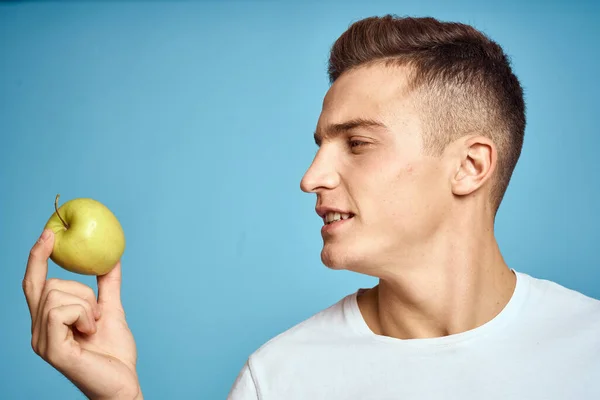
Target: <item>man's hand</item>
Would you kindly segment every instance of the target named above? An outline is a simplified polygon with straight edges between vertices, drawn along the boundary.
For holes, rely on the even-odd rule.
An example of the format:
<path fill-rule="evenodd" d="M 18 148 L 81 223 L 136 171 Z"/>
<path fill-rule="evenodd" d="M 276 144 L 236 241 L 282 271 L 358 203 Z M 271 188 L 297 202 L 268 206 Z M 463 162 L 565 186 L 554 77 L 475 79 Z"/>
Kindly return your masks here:
<path fill-rule="evenodd" d="M 32 347 L 35 353 L 59 371 L 83 392 L 89 399 L 143 399 L 136 371 L 136 345 L 132 334 L 127 324 L 120 297 L 121 279 L 121 268 L 120 261 L 110 273 L 97 277 L 98 291 L 98 300 L 90 287 L 75 281 L 52 279 L 47 280 L 48 260 L 53 248 L 54 236 L 52 231 L 46 230 L 31 249 L 23 282 L 23 288 L 31 316 Z"/>

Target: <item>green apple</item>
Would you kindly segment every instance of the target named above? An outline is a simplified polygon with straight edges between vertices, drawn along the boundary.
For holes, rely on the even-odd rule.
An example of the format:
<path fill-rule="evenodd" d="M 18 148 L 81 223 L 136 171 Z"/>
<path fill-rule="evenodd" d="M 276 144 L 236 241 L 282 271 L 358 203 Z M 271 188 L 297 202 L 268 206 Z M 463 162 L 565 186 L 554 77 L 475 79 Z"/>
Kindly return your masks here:
<path fill-rule="evenodd" d="M 114 268 L 124 252 L 125 248 L 125 237 L 121 224 L 113 213 L 103 204 L 93 199 L 87 198 L 78 198 L 67 201 L 58 209 L 58 200 L 60 195 L 57 195 L 54 202 L 55 211 L 48 221 L 45 227 L 51 229 L 55 235 L 53 250 L 50 257 L 53 262 L 68 271 L 85 275 L 104 275 Z"/>

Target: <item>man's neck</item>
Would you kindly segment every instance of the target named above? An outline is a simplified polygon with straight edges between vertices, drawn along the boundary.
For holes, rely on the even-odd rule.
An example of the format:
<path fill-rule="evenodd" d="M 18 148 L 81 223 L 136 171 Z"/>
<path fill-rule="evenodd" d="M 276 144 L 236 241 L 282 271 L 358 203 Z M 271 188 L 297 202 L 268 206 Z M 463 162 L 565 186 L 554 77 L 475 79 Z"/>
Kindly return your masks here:
<path fill-rule="evenodd" d="M 358 299 L 361 312 L 367 324 L 375 334 L 404 339 L 440 337 L 471 330 L 488 322 L 501 312 L 512 296 L 516 283 L 516 276 L 505 263 L 494 238 L 490 237 L 480 237 L 463 246 L 458 246 L 454 243 L 445 247 L 436 246 L 438 250 L 428 262 L 416 263 L 410 266 L 399 266 L 380 280 L 377 286 L 367 291 Z"/>

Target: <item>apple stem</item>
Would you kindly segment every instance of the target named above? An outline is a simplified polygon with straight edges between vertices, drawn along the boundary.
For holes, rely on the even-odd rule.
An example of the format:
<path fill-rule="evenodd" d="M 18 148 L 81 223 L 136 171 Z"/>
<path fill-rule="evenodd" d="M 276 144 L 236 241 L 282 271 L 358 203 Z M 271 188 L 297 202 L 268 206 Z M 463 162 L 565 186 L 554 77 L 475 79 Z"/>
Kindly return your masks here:
<path fill-rule="evenodd" d="M 70 228 L 69 227 L 67 223 L 64 220 L 59 213 L 58 208 L 58 202 L 60 195 L 61 194 L 57 194 L 55 200 L 55 204 L 54 202 L 56 213 L 57 215 L 63 224 L 66 230 L 67 229 Z"/>

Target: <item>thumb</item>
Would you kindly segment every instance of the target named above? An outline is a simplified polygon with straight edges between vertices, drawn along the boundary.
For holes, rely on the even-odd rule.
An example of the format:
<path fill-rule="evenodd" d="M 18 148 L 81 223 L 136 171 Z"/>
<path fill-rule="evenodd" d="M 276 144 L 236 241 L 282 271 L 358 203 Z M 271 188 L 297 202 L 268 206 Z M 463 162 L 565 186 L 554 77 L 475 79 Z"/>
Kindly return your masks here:
<path fill-rule="evenodd" d="M 98 303 L 107 305 L 118 308 L 122 308 L 120 291 L 121 293 L 121 262 L 120 259 L 111 271 L 104 275 L 97 276 L 98 292 Z"/>

